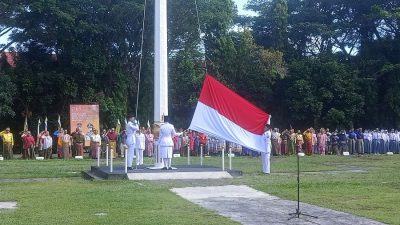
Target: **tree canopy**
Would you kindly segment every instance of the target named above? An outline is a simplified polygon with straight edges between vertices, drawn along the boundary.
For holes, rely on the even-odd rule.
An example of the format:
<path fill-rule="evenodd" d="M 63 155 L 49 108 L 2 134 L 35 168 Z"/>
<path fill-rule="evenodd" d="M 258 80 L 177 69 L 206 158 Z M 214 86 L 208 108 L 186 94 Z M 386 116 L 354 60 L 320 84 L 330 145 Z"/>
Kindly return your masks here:
<path fill-rule="evenodd" d="M 187 127 L 191 119 L 206 70 L 228 86 L 273 116 L 273 124 L 280 127 L 296 126 L 302 128 L 310 126 L 340 128 L 360 126 L 369 128 L 376 127 L 400 128 L 400 2 L 392 0 L 369 1 L 323 0 L 248 0 L 247 8 L 258 14 L 252 17 L 239 16 L 233 0 L 198 0 L 198 19 L 194 2 L 181 0 L 168 1 L 168 32 L 170 107 L 170 114 L 177 127 Z M 143 17 L 144 1 L 123 0 L 113 1 L 91 0 L 87 1 L 69 0 L 62 1 L 46 0 L 18 1 L 0 0 L 0 37 L 11 32 L 9 42 L 0 45 L 0 54 L 9 51 L 16 52 L 16 66 L 9 66 L 3 56 L 0 65 L 0 120 L 2 124 L 12 118 L 11 126 L 21 127 L 23 116 L 28 115 L 32 121 L 45 116 L 54 118 L 60 113 L 64 124 L 68 121 L 68 108 L 70 103 L 96 103 L 100 105 L 102 127 L 110 127 L 130 113 L 135 113 L 137 95 L 139 94 L 138 116 L 142 123 L 153 118 L 153 36 L 154 1 L 147 1 L 146 18 Z M 140 94 L 137 91 L 140 56 L 143 60 Z M 143 53 L 140 50 L 142 33 L 144 37 Z M 142 30 L 143 19 L 146 25 Z"/>

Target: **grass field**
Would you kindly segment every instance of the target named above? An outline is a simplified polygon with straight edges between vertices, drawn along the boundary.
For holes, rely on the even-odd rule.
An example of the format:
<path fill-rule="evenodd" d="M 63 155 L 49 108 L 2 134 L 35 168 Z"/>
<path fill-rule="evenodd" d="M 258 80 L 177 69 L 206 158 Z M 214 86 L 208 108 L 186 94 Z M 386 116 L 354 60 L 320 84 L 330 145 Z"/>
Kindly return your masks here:
<path fill-rule="evenodd" d="M 88 160 L 77 161 L 73 160 L 26 161 L 22 160 L 0 161 L 0 201 L 17 201 L 19 209 L 15 210 L 0 210 L 0 224 L 89 224 L 237 224 L 231 220 L 195 205 L 175 195 L 168 189 L 175 187 L 239 184 L 244 184 L 279 197 L 295 200 L 297 196 L 296 185 L 296 157 L 277 157 L 272 159 L 272 174 L 267 176 L 260 173 L 261 166 L 259 158 L 241 157 L 233 158 L 233 169 L 243 170 L 243 176 L 235 179 L 191 181 L 87 181 L 80 178 L 80 171 L 89 169 L 90 165 L 95 165 L 96 161 Z M 347 157 L 339 156 L 321 156 L 301 157 L 301 201 L 366 217 L 390 224 L 400 224 L 400 155 L 389 156 Z M 204 165 L 220 165 L 221 161 L 219 157 L 204 158 Z M 186 164 L 186 158 L 173 159 L 175 164 Z M 192 158 L 192 163 L 199 163 L 199 158 Z M 37 180 L 31 178 L 49 178 Z M 146 159 L 149 164 L 151 159 Z"/>

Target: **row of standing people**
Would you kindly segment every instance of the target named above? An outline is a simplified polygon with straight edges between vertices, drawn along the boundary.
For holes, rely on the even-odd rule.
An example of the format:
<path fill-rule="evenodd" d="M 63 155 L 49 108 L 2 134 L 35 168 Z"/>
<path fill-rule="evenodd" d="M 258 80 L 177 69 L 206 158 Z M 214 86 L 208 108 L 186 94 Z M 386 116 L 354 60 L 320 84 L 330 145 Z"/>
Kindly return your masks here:
<path fill-rule="evenodd" d="M 293 129 L 287 129 L 280 133 L 278 128 L 274 128 L 271 133 L 272 155 L 288 155 L 293 154 L 297 151 L 304 152 L 308 155 L 317 154 L 323 155 L 328 154 L 335 154 L 339 155 L 349 151 L 349 154 L 384 154 L 388 152 L 399 153 L 400 151 L 400 132 L 393 130 L 390 131 L 377 129 L 373 130 L 364 130 L 361 128 L 355 130 L 351 129 L 346 132 L 345 130 L 330 132 L 328 128 L 321 128 L 317 133 L 314 128 L 309 128 L 302 132 L 299 129 L 296 133 Z"/>

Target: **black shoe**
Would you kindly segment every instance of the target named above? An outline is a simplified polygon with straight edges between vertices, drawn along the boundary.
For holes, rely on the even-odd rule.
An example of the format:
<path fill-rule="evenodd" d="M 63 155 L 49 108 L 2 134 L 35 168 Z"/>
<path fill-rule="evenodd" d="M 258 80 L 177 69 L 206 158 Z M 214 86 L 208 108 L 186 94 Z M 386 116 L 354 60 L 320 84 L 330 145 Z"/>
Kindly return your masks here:
<path fill-rule="evenodd" d="M 133 170 L 133 168 L 131 167 L 127 167 L 128 170 Z"/>
<path fill-rule="evenodd" d="M 167 167 L 164 167 L 160 170 L 167 170 Z"/>
<path fill-rule="evenodd" d="M 169 167 L 168 170 L 172 170 L 172 167 Z"/>

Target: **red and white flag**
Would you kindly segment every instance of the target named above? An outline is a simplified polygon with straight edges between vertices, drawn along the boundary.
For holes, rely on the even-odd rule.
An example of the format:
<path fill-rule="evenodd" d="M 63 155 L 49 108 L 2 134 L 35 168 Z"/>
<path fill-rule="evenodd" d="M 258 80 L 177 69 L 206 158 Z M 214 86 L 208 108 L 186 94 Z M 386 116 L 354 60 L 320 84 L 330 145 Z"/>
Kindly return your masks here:
<path fill-rule="evenodd" d="M 249 102 L 225 86 L 209 75 L 207 73 L 200 95 L 192 121 L 189 129 L 215 136 L 223 139 L 227 141 L 235 143 L 260 152 L 266 152 L 266 144 L 263 136 L 265 124 L 269 124 L 271 116 Z"/>

